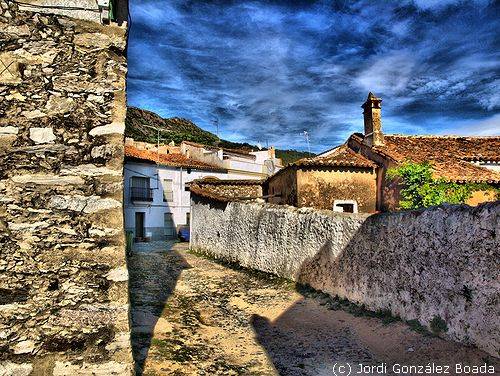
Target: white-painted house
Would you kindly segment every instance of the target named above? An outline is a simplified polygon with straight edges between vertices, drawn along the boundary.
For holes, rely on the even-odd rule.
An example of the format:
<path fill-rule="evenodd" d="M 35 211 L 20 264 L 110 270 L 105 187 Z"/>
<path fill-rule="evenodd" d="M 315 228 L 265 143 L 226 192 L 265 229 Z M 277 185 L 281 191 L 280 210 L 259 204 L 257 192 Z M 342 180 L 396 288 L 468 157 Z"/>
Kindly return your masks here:
<path fill-rule="evenodd" d="M 152 151 L 138 149 L 132 146 L 125 146 L 124 189 L 125 194 L 124 203 L 125 229 L 132 232 L 136 241 L 147 240 L 162 240 L 176 237 L 178 226 L 189 224 L 190 202 L 190 192 L 186 190 L 186 184 L 194 180 L 209 177 L 221 179 L 227 179 L 227 170 L 193 160 L 181 154 L 158 154 Z"/>
<path fill-rule="evenodd" d="M 187 141 L 183 141 L 180 146 L 181 153 L 191 158 L 223 168 L 227 169 L 229 179 L 264 179 L 280 170 L 283 167 L 281 158 L 276 158 L 274 148 L 270 148 L 266 150 L 256 151 L 223 148 L 204 145 Z"/>
<path fill-rule="evenodd" d="M 182 142 L 180 146 L 161 145 L 158 150 L 157 145 L 126 139 L 125 148 L 124 187 L 125 194 L 124 211 L 126 231 L 131 231 L 137 241 L 146 240 L 161 240 L 171 237 L 175 237 L 179 226 L 189 224 L 190 202 L 190 193 L 186 188 L 186 184 L 194 180 L 210 177 L 218 179 L 241 179 L 250 180 L 263 179 L 281 169 L 281 159 L 275 158 L 274 149 L 256 152 L 212 147 L 190 142 Z"/>

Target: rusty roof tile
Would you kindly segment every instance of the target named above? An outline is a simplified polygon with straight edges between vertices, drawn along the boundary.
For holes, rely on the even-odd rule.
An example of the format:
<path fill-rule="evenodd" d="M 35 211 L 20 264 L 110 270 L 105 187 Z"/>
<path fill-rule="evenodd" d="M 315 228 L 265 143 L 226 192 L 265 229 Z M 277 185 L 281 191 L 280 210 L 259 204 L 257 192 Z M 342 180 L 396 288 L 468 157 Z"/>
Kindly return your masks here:
<path fill-rule="evenodd" d="M 303 158 L 291 164 L 301 167 L 303 166 L 312 167 L 319 167 L 323 166 L 328 167 L 357 167 L 374 168 L 378 166 L 375 163 L 350 149 L 344 144 L 335 149 L 332 153 L 327 156 L 321 157 L 321 156 L 310 158 Z"/>
<path fill-rule="evenodd" d="M 214 171 L 226 171 L 226 169 L 213 165 L 208 164 L 203 162 L 197 161 L 182 154 L 177 153 L 165 154 L 156 152 L 148 150 L 142 150 L 130 145 L 125 145 L 125 156 L 132 159 L 142 160 L 156 163 L 160 165 L 172 167 L 180 167 Z"/>
<path fill-rule="evenodd" d="M 451 181 L 464 182 L 482 182 L 495 183 L 500 182 L 500 173 L 475 165 L 470 161 L 489 161 L 495 162 L 500 161 L 500 137 L 470 137 L 448 136 L 420 136 L 386 135 L 384 139 L 384 145 L 372 147 L 374 151 L 383 153 L 397 162 L 408 160 L 418 163 L 429 161 L 433 168 L 435 176 L 444 178 Z"/>

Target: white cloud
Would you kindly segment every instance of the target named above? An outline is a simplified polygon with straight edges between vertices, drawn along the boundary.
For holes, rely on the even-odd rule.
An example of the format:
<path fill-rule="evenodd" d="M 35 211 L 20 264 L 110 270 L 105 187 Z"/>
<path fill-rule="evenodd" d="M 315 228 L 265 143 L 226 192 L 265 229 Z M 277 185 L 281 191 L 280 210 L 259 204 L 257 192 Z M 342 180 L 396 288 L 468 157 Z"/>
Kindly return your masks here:
<path fill-rule="evenodd" d="M 500 135 L 500 113 L 492 116 L 488 118 L 478 121 L 473 121 L 461 122 L 455 125 L 452 129 L 448 128 L 444 129 L 439 133 L 444 134 L 450 134 L 465 135 L 487 136 Z"/>
<path fill-rule="evenodd" d="M 386 95 L 396 95 L 405 90 L 410 79 L 413 68 L 415 64 L 414 60 L 406 52 L 396 52 L 384 55 L 379 55 L 369 61 L 366 69 L 362 70 L 355 80 L 358 85 L 367 91 L 372 91 L 378 94 L 382 93 Z"/>

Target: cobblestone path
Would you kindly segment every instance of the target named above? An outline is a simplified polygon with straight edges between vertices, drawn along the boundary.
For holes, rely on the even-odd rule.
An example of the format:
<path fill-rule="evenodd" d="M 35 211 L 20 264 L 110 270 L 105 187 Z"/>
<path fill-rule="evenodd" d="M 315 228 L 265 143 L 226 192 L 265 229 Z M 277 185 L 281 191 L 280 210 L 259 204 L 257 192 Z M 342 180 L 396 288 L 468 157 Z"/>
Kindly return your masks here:
<path fill-rule="evenodd" d="M 455 364 L 481 365 L 486 362 L 500 369 L 497 361 L 482 352 L 417 332 L 402 322 L 390 322 L 389 318 L 371 317 L 347 305 L 343 305 L 319 293 L 298 291 L 292 283 L 258 273 L 228 267 L 189 253 L 185 244 L 176 244 L 170 249 L 135 252 L 129 259 L 131 298 L 132 341 L 138 374 L 151 375 L 333 375 L 332 369 L 335 363 L 348 363 L 354 367 L 352 374 L 356 374 L 360 363 L 367 367 L 387 364 L 386 374 L 392 374 L 392 364 L 416 365 L 432 363 L 451 366 L 449 374 L 454 374 Z M 369 371 L 366 367 L 364 375 L 379 374 L 377 370 Z"/>

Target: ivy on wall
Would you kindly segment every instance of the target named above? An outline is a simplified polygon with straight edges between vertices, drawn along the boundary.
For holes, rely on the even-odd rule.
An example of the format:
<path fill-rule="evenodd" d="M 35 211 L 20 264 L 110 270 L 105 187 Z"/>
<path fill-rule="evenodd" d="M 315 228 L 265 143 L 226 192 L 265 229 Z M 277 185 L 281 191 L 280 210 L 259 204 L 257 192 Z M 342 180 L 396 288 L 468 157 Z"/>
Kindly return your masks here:
<path fill-rule="evenodd" d="M 386 178 L 391 181 L 398 179 L 402 186 L 400 193 L 401 197 L 399 203 L 400 209 L 415 209 L 428 207 L 438 205 L 445 203 L 456 204 L 465 203 L 472 195 L 476 191 L 486 191 L 493 190 L 498 198 L 500 192 L 497 188 L 485 183 L 458 183 L 452 182 L 439 178 L 437 179 L 432 177 L 432 168 L 429 162 L 417 163 L 409 161 L 397 167 L 387 170 Z"/>

